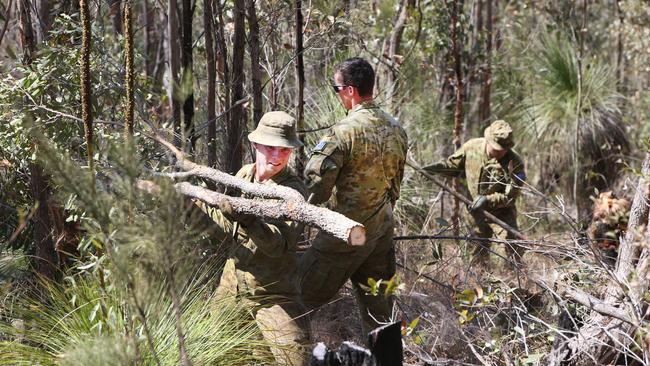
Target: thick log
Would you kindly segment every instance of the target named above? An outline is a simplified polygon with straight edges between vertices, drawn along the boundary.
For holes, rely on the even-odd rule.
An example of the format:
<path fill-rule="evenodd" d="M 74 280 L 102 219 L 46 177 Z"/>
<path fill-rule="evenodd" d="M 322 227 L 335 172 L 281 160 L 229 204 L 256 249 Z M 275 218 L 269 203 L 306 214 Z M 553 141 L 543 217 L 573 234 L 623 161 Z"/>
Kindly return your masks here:
<path fill-rule="evenodd" d="M 300 195 L 300 199 L 278 200 L 265 200 L 233 197 L 185 182 L 173 184 L 176 191 L 184 195 L 201 200 L 212 206 L 216 206 L 222 201 L 227 199 L 236 213 L 249 214 L 265 219 L 278 220 L 290 220 L 300 222 L 310 226 L 316 227 L 354 246 L 359 246 L 365 244 L 365 230 L 364 226 L 336 212 L 320 207 L 309 204 Z M 154 194 L 158 193 L 160 189 L 156 184 L 150 181 L 139 180 L 137 184 L 139 188 Z M 257 186 L 262 185 L 246 182 L 241 179 L 230 176 L 234 181 L 243 182 Z"/>

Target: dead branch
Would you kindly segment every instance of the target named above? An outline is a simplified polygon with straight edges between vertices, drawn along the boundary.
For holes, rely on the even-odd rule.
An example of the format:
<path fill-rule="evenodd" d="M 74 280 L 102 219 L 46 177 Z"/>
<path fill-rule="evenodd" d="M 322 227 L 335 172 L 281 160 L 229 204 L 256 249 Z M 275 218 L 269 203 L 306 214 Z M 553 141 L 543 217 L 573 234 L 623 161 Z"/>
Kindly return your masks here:
<path fill-rule="evenodd" d="M 174 183 L 175 190 L 179 193 L 205 202 L 210 205 L 215 206 L 223 200 L 227 200 L 236 213 L 249 214 L 265 219 L 276 220 L 290 220 L 300 222 L 320 229 L 339 239 L 346 241 L 350 245 L 357 246 L 365 244 L 365 230 L 364 226 L 336 212 L 307 203 L 303 198 L 299 199 L 277 200 L 265 200 L 233 197 L 185 182 Z M 160 187 L 151 181 L 138 180 L 138 188 L 154 194 L 160 193 Z M 235 177 L 230 177 L 237 181 L 244 181 Z"/>

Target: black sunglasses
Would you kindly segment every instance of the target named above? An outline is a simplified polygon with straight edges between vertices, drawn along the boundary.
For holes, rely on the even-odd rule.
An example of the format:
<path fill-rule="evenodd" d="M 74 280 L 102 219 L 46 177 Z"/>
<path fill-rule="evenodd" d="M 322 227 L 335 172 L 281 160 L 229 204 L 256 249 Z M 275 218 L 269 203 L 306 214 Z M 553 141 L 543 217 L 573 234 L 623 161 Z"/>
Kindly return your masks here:
<path fill-rule="evenodd" d="M 346 87 L 350 86 L 355 87 L 357 86 L 353 85 L 339 85 L 333 84 L 331 85 L 335 93 L 338 93 Z"/>

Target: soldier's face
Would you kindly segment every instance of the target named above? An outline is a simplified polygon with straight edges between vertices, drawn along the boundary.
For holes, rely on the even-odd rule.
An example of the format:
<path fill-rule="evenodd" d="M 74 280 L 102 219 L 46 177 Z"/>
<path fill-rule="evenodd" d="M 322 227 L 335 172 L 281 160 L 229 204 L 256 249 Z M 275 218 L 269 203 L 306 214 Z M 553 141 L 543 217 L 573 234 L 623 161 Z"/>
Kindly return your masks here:
<path fill-rule="evenodd" d="M 486 154 L 492 158 L 495 158 L 497 161 L 502 159 L 506 154 L 508 150 L 507 149 L 501 150 L 494 149 L 488 142 L 486 145 Z"/>
<path fill-rule="evenodd" d="M 338 89 L 337 94 L 341 102 L 345 109 L 352 109 L 353 87 L 346 86 L 342 77 L 337 71 L 334 75 L 333 80 Z"/>
<path fill-rule="evenodd" d="M 263 181 L 272 177 L 286 167 L 293 149 L 286 147 L 269 146 L 255 143 L 253 145 L 256 151 L 256 174 L 258 181 Z"/>

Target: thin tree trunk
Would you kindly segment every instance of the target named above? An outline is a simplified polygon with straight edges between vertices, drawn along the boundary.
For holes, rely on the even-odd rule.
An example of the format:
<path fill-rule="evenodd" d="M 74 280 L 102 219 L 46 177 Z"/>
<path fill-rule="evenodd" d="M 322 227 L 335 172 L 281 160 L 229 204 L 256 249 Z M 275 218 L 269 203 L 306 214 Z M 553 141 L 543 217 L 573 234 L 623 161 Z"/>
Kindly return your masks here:
<path fill-rule="evenodd" d="M 144 69 L 146 77 L 153 77 L 154 62 L 156 57 L 155 51 L 153 47 L 152 37 L 153 33 L 153 20 L 152 11 L 149 7 L 149 0 L 142 0 L 141 4 L 142 10 L 141 19 L 144 25 L 143 36 Z"/>
<path fill-rule="evenodd" d="M 93 137 L 93 119 L 91 107 L 92 107 L 92 95 L 90 75 L 90 55 L 92 44 L 89 7 L 88 0 L 80 0 L 80 9 L 82 32 L 82 41 L 80 58 L 81 78 L 80 95 L 81 93 L 81 114 L 83 122 L 85 135 L 85 140 L 87 147 L 87 161 L 90 173 L 92 177 L 94 190 Z"/>
<path fill-rule="evenodd" d="M 617 36 L 617 57 L 616 70 L 617 90 L 620 91 L 624 89 L 625 82 L 625 61 L 623 51 L 624 53 L 624 43 L 623 38 L 625 15 L 622 10 L 620 6 L 621 0 L 616 0 L 616 8 L 619 21 Z"/>
<path fill-rule="evenodd" d="M 134 78 L 135 76 L 133 60 L 134 62 L 134 45 L 133 41 L 132 0 L 126 0 L 124 11 L 124 18 L 125 64 L 126 103 L 125 108 L 125 132 L 128 137 L 132 137 L 134 128 Z"/>
<path fill-rule="evenodd" d="M 47 38 L 47 34 L 51 28 L 53 16 L 52 11 L 52 4 L 50 0 L 38 0 L 36 5 L 38 12 L 39 28 L 38 26 L 39 34 L 39 38 L 41 42 L 45 41 L 48 37 Z"/>
<path fill-rule="evenodd" d="M 295 0 L 295 27 L 294 31 L 295 39 L 295 69 L 296 91 L 296 123 L 298 132 L 304 130 L 304 99 L 305 77 L 303 51 L 304 53 L 303 42 L 303 23 L 302 0 Z M 302 176 L 304 168 L 304 148 L 300 146 L 295 153 L 295 168 L 298 176 Z M 304 135 L 299 132 L 299 139 L 304 142 Z"/>
<path fill-rule="evenodd" d="M 212 167 L 216 167 L 216 79 L 216 64 L 214 52 L 213 27 L 214 12 L 213 11 L 213 0 L 204 0 L 204 18 L 205 40 L 207 79 L 207 117 L 208 121 L 207 132 L 207 152 L 208 166 Z"/>
<path fill-rule="evenodd" d="M 172 122 L 174 134 L 173 142 L 177 147 L 182 147 L 181 132 L 181 112 L 178 97 L 179 79 L 178 81 L 179 65 L 178 34 L 177 5 L 177 0 L 168 0 L 167 15 L 167 38 L 168 60 L 170 71 L 169 89 L 168 91 L 172 116 Z"/>
<path fill-rule="evenodd" d="M 121 0 L 107 0 L 109 7 L 109 15 L 111 19 L 113 27 L 115 34 L 122 34 L 122 25 Z"/>
<path fill-rule="evenodd" d="M 193 66 L 192 43 L 192 28 L 193 10 L 191 0 L 183 0 L 182 7 L 183 7 L 182 14 L 182 65 L 183 69 L 182 76 L 182 93 L 185 98 L 183 102 L 184 137 L 189 143 L 189 151 L 194 152 L 198 136 L 196 136 L 193 120 L 194 110 L 194 89 Z"/>
<path fill-rule="evenodd" d="M 216 46 L 217 76 L 223 87 L 223 95 L 220 99 L 220 112 L 222 113 L 230 109 L 230 75 L 228 59 L 228 51 L 225 40 L 225 36 L 223 16 L 223 8 L 220 0 L 218 0 L 214 5 L 217 12 L 216 37 L 215 48 Z M 226 119 L 226 125 L 230 119 L 229 114 Z"/>
<path fill-rule="evenodd" d="M 493 13 L 492 0 L 486 0 L 487 14 L 487 20 L 486 27 L 487 31 L 486 40 L 486 64 L 483 77 L 484 77 L 480 97 L 479 120 L 482 125 L 489 123 L 491 116 L 491 93 L 492 73 L 491 66 L 492 62 L 493 34 Z"/>
<path fill-rule="evenodd" d="M 401 46 L 402 37 L 405 28 L 408 15 L 409 5 L 409 0 L 402 0 L 400 7 L 399 14 L 393 26 L 388 47 L 388 57 L 391 68 L 387 74 L 387 80 L 386 80 L 388 88 L 387 97 L 387 102 L 389 106 L 393 107 L 392 112 L 397 115 L 399 111 L 395 109 L 394 97 L 396 96 L 398 88 L 399 68 L 402 61 L 398 59 Z"/>
<path fill-rule="evenodd" d="M 241 168 L 243 155 L 243 134 L 246 121 L 242 118 L 243 114 L 243 106 L 234 104 L 243 98 L 244 93 L 243 84 L 245 79 L 244 74 L 245 29 L 245 0 L 235 0 L 234 13 L 234 34 L 233 47 L 232 70 L 232 83 L 231 100 L 230 102 L 233 107 L 231 111 L 227 132 L 227 147 L 228 151 L 226 163 L 228 173 L 235 173 Z"/>
<path fill-rule="evenodd" d="M 4 18 L 4 23 L 1 31 L 0 32 L 0 47 L 2 44 L 2 42 L 6 33 L 6 31 L 11 20 L 11 13 L 13 2 L 13 0 L 9 0 L 9 2 L 6 7 L 5 10 Z"/>
<path fill-rule="evenodd" d="M 454 67 L 455 89 L 455 98 L 454 121 L 453 138 L 452 142 L 456 150 L 461 147 L 461 138 L 463 115 L 463 86 L 462 63 L 462 53 L 461 41 L 459 33 L 459 12 L 462 11 L 462 7 L 459 7 L 459 0 L 453 0 L 451 3 L 451 14 L 450 18 L 451 22 L 451 47 Z M 460 209 L 460 202 L 456 197 L 454 200 L 454 211 L 452 220 L 454 227 L 454 233 L 457 237 L 459 233 Z M 458 191 L 460 187 L 459 179 L 454 177 L 454 190 Z"/>
<path fill-rule="evenodd" d="M 256 9 L 256 0 L 246 0 L 248 22 L 249 28 L 249 37 L 248 35 L 251 66 L 251 84 L 253 103 L 253 121 L 256 127 L 263 114 L 263 100 L 260 63 L 260 52 L 259 37 L 260 31 Z"/>
<path fill-rule="evenodd" d="M 33 60 L 33 54 L 36 48 L 36 41 L 34 35 L 31 18 L 31 0 L 18 0 L 19 17 L 20 25 L 20 35 L 23 54 L 22 60 L 21 60 L 24 65 L 30 66 Z"/>

